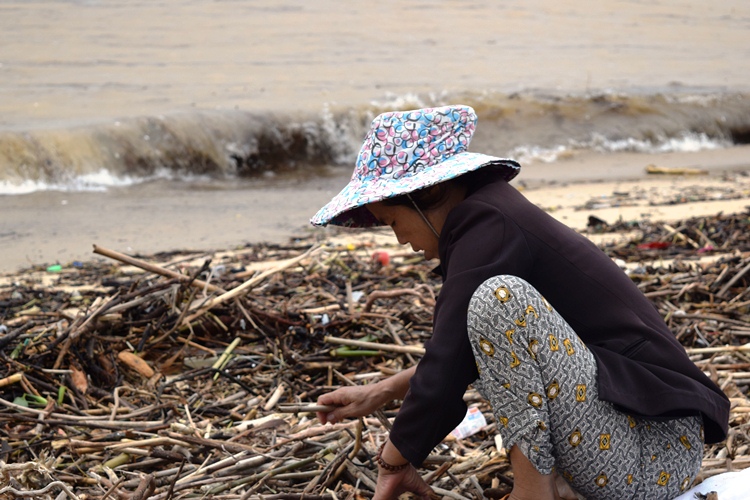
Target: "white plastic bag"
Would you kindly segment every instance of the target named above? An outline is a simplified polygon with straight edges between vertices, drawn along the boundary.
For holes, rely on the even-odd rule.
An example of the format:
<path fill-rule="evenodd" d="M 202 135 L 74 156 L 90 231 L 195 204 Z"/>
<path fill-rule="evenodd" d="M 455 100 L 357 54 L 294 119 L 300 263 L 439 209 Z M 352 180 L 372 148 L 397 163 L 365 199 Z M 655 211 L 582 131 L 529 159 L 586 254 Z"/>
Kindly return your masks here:
<path fill-rule="evenodd" d="M 729 472 L 710 477 L 694 488 L 674 499 L 675 500 L 696 500 L 696 494 L 706 495 L 711 492 L 717 492 L 719 500 L 746 500 L 750 499 L 750 468 L 735 472 Z"/>
<path fill-rule="evenodd" d="M 486 419 L 476 405 L 468 408 L 466 415 L 462 421 L 451 433 L 455 438 L 460 439 L 473 435 L 487 425 Z"/>

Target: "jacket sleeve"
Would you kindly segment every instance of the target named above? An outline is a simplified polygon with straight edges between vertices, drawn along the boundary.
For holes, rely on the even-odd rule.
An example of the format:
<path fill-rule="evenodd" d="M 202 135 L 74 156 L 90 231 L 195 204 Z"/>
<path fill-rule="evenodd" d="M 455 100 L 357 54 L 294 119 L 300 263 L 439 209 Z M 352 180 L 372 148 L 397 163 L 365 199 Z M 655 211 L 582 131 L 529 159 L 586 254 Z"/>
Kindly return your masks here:
<path fill-rule="evenodd" d="M 477 378 L 478 374 L 467 331 L 467 313 L 470 300 L 475 290 L 490 277 L 501 274 L 527 275 L 531 265 L 532 257 L 521 232 L 515 224 L 508 222 L 498 209 L 479 201 L 465 200 L 450 212 L 443 227 L 440 239 L 440 255 L 444 276 L 444 282 L 435 308 L 432 337 L 425 345 L 426 352 L 410 382 L 410 388 L 395 421 L 390 437 L 391 441 L 412 464 L 419 466 L 433 449 L 460 423 L 466 412 L 463 396 L 467 386 Z"/>

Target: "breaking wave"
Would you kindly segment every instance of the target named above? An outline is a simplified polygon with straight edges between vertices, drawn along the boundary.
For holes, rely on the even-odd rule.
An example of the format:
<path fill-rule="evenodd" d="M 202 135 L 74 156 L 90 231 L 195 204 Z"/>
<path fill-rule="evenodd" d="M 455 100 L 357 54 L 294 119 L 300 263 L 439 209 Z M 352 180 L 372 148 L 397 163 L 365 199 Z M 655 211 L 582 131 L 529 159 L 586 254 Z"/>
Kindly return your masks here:
<path fill-rule="evenodd" d="M 651 140 L 636 139 L 631 137 L 623 139 L 610 139 L 600 134 L 594 133 L 590 140 L 584 141 L 571 140 L 567 145 L 558 145 L 550 147 L 524 145 L 513 149 L 508 155 L 521 163 L 534 162 L 552 163 L 572 157 L 576 152 L 590 150 L 602 153 L 617 153 L 622 152 L 651 153 L 694 152 L 731 147 L 733 143 L 725 138 L 713 139 L 704 133 L 686 133 L 681 137 L 663 137 L 655 141 Z"/>
<path fill-rule="evenodd" d="M 750 95 L 711 93 L 639 94 L 603 93 L 580 95 L 555 95 L 529 91 L 524 93 L 504 94 L 490 92 L 395 96 L 357 108 L 326 108 L 317 114 L 294 115 L 241 111 L 176 113 L 172 115 L 124 119 L 114 122 L 58 130 L 0 131 L 0 194 L 19 194 L 42 190 L 100 190 L 158 179 L 189 181 L 193 179 L 236 179 L 261 177 L 270 173 L 309 172 L 317 168 L 345 165 L 348 170 L 373 117 L 382 111 L 459 103 L 475 107 L 480 123 L 470 149 L 526 161 L 555 162 L 583 149 L 607 153 L 695 151 L 750 143 Z"/>

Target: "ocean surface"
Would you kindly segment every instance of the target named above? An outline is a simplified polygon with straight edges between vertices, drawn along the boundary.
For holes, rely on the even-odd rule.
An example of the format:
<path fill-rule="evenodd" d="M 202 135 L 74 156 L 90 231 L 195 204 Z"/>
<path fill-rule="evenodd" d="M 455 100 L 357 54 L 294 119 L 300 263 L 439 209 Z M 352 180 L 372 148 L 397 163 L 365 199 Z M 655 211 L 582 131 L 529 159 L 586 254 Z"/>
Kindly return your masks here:
<path fill-rule="evenodd" d="M 349 170 L 371 119 L 381 111 L 455 103 L 473 105 L 479 114 L 479 128 L 470 149 L 529 162 L 555 162 L 578 150 L 602 153 L 696 151 L 750 143 L 750 1 L 632 0 L 381 1 L 181 0 L 120 1 L 108 0 L 0 0 L 0 194 L 21 196 L 40 191 L 97 191 L 152 182 L 175 182 L 190 190 L 192 185 L 236 186 L 280 176 L 313 176 L 332 171 Z"/>

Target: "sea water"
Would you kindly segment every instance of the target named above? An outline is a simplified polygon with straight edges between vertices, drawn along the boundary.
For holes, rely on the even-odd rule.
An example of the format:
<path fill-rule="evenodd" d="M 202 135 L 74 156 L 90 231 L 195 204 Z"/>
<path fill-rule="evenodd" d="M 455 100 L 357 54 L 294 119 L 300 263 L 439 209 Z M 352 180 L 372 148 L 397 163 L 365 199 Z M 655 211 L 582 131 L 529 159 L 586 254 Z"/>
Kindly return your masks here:
<path fill-rule="evenodd" d="M 158 180 L 223 184 L 234 179 L 256 179 L 279 173 L 307 175 L 333 168 L 349 169 L 371 119 L 380 111 L 456 103 L 474 106 L 481 122 L 470 149 L 529 162 L 554 162 L 574 151 L 627 152 L 692 151 L 750 143 L 750 2 L 731 0 L 716 3 L 694 0 L 572 0 L 561 2 L 552 0 L 372 2 L 245 0 L 28 0 L 0 2 L 0 194 L 25 194 L 40 190 L 100 190 Z"/>

